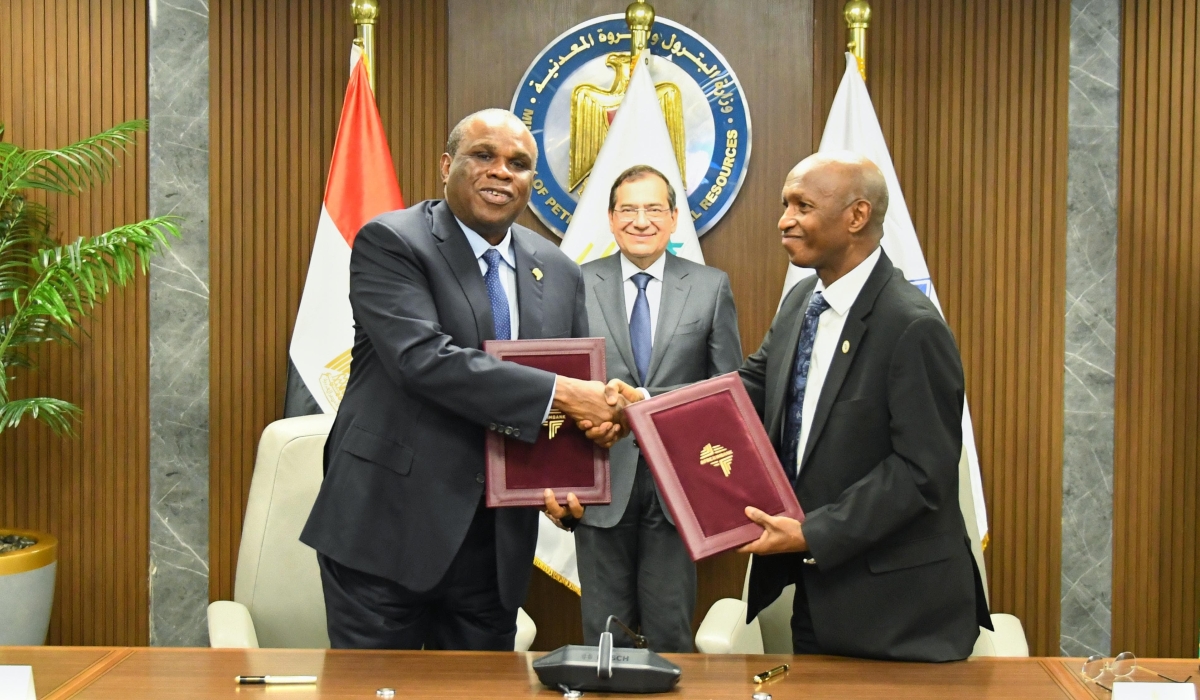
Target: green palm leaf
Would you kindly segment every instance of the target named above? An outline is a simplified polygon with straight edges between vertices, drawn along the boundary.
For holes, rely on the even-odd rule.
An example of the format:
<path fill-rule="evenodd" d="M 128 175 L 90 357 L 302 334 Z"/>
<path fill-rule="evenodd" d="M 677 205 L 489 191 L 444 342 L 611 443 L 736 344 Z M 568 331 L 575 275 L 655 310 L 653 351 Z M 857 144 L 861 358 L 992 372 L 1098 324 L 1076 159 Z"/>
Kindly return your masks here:
<path fill-rule="evenodd" d="M 76 343 L 74 335 L 80 324 L 114 287 L 125 286 L 140 270 L 145 274 L 151 257 L 169 247 L 169 240 L 180 236 L 178 217 L 165 216 L 125 225 L 95 236 L 64 236 L 71 243 L 61 244 L 50 234 L 54 215 L 48 207 L 25 196 L 29 189 L 71 196 L 107 179 L 122 153 L 135 143 L 137 133 L 148 128 L 144 120 L 129 121 L 66 147 L 55 149 L 25 149 L 0 141 L 0 432 L 18 425 L 25 416 L 43 422 L 60 434 L 73 435 L 72 425 L 81 412 L 76 406 L 56 398 L 9 399 L 10 369 L 33 369 L 36 365 L 35 347 L 47 342 Z M 5 131 L 0 123 L 0 139 Z"/>
<path fill-rule="evenodd" d="M 63 400 L 51 398 L 27 398 L 0 403 L 0 432 L 17 426 L 27 416 L 32 419 L 40 420 L 57 433 L 72 436 L 74 432 L 72 422 L 81 412 L 77 406 Z"/>

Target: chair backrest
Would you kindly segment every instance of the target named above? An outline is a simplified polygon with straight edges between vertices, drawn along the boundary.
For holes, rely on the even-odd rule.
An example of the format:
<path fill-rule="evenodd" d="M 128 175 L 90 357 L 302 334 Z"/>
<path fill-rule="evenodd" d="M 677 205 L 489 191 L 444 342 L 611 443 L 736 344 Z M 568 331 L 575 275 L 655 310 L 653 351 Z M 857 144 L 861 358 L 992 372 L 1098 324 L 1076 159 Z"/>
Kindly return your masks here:
<path fill-rule="evenodd" d="M 268 425 L 261 437 L 245 515 L 236 571 L 234 600 L 248 607 L 261 647 L 329 648 L 323 594 L 315 551 L 300 542 L 299 537 L 321 485 L 323 448 L 334 417 L 330 415 L 313 415 L 280 420 Z"/>

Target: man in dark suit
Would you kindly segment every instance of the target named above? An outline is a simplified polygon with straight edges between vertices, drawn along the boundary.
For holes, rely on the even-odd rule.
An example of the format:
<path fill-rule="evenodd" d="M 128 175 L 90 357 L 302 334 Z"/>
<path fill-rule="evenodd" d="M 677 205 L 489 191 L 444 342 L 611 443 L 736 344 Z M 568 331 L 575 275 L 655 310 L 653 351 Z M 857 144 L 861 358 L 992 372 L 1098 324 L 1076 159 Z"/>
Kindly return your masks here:
<path fill-rule="evenodd" d="M 888 192 L 880 169 L 860 155 L 816 154 L 795 166 L 782 188 L 785 210 L 779 224 L 791 263 L 817 271 L 787 294 L 759 350 L 740 369 L 744 383 L 762 417 L 807 517 L 803 523 L 748 508 L 747 515 L 765 528 L 762 537 L 741 550 L 754 554 L 749 591 L 748 620 L 773 601 L 788 583 L 797 583 L 792 623 L 794 651 L 899 660 L 946 661 L 967 658 L 982 626 L 990 627 L 990 619 L 958 500 L 958 464 L 962 447 L 963 371 L 953 336 L 934 305 L 895 268 L 880 247 Z"/>
<path fill-rule="evenodd" d="M 536 543 L 538 510 L 484 508 L 485 429 L 532 443 L 552 406 L 591 425 L 612 427 L 613 411 L 599 382 L 584 382 L 498 360 L 480 350 L 487 339 L 587 337 L 583 279 L 577 267 L 551 243 L 513 222 L 528 203 L 537 148 L 527 128 L 507 110 L 486 110 L 465 118 L 451 133 L 440 163 L 446 198 L 382 215 L 365 225 L 354 240 L 350 269 L 350 295 L 356 330 L 349 383 L 325 448 L 325 480 L 300 539 L 318 550 L 331 644 L 336 648 L 513 649 L 517 610 L 526 595 Z M 598 442 L 609 444 L 618 436 L 614 431 L 592 431 Z"/>
<path fill-rule="evenodd" d="M 727 273 L 665 253 L 677 223 L 676 193 L 661 172 L 643 164 L 624 171 L 610 189 L 609 223 L 620 253 L 583 265 L 590 331 L 606 338 L 607 375 L 652 395 L 738 369 L 743 359 L 733 298 Z M 613 614 L 646 636 L 650 648 L 662 652 L 693 652 L 691 628 L 696 596 L 696 568 L 658 495 L 651 474 L 632 438 L 625 438 L 611 448 L 612 504 L 588 507 L 575 533 L 582 592 L 581 599 L 585 644 L 597 644 L 608 615 Z"/>

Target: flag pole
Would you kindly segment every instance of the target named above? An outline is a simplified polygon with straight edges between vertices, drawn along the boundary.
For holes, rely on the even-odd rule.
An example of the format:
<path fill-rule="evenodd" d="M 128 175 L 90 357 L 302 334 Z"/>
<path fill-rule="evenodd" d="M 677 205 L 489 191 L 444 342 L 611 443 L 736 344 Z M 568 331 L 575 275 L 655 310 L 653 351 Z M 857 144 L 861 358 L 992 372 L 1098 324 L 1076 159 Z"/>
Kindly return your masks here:
<path fill-rule="evenodd" d="M 848 0 L 844 7 L 844 17 L 848 30 L 848 37 L 847 50 L 856 57 L 859 71 L 865 82 L 867 78 L 866 62 L 867 52 L 866 33 L 870 23 L 871 15 L 871 8 L 867 0 Z"/>
<path fill-rule="evenodd" d="M 626 9 L 626 20 L 631 32 L 631 49 L 630 54 L 634 59 L 646 48 L 652 27 L 656 16 L 653 6 L 643 0 L 636 0 Z"/>
<path fill-rule="evenodd" d="M 364 54 L 370 86 L 374 93 L 376 88 L 376 73 L 375 68 L 376 48 L 376 27 L 379 10 L 378 0 L 352 0 L 351 7 L 351 13 L 355 26 L 356 36 L 355 41 L 362 49 Z"/>

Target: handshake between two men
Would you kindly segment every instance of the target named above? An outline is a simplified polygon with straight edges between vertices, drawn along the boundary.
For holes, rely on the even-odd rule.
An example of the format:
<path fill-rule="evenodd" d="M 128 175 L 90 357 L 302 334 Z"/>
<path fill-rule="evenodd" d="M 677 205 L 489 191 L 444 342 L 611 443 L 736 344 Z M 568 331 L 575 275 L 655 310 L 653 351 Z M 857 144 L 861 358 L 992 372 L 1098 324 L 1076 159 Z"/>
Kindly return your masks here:
<path fill-rule="evenodd" d="M 609 448 L 629 433 L 630 429 L 624 413 L 625 406 L 645 398 L 641 391 L 618 379 L 612 379 L 606 384 L 560 376 L 556 380 L 553 408 L 561 411 L 573 420 L 586 437 L 605 449 Z M 544 493 L 545 512 L 557 526 L 570 529 L 573 523 L 583 516 L 584 508 L 573 493 L 568 494 L 566 507 L 559 504 L 553 490 L 547 488 Z"/>

